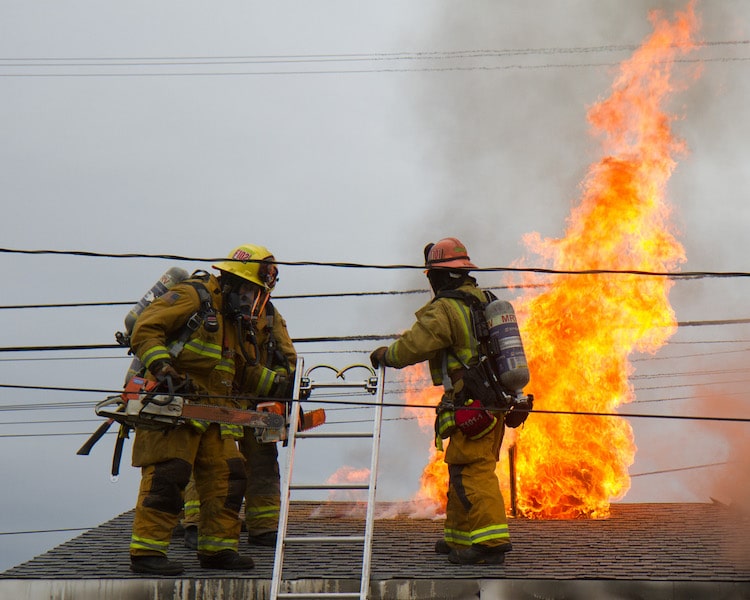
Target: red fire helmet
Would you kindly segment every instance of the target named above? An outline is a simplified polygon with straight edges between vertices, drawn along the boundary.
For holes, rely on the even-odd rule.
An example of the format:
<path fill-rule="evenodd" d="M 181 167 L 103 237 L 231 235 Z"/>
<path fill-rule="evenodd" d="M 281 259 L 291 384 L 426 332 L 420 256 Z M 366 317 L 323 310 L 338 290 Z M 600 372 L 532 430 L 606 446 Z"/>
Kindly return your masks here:
<path fill-rule="evenodd" d="M 465 246 L 456 238 L 445 238 L 430 246 L 426 256 L 426 265 L 428 268 L 437 267 L 447 267 L 469 269 L 478 268 L 471 261 Z"/>

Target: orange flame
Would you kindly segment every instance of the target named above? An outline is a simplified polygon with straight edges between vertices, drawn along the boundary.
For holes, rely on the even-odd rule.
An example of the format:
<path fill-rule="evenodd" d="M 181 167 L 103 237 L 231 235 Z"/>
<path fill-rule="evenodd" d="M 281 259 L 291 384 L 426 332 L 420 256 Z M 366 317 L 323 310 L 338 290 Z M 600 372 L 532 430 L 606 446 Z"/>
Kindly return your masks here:
<path fill-rule="evenodd" d="M 663 197 L 666 184 L 676 164 L 673 157 L 686 149 L 670 132 L 671 116 L 662 108 L 679 85 L 671 76 L 676 57 L 693 49 L 698 22 L 692 1 L 670 24 L 658 11 L 649 15 L 655 31 L 627 62 L 623 62 L 609 98 L 594 105 L 587 114 L 594 131 L 602 137 L 603 158 L 589 169 L 580 203 L 569 218 L 566 236 L 561 240 L 541 239 L 537 233 L 525 236 L 527 246 L 549 261 L 555 270 L 587 271 L 600 269 L 654 272 L 669 271 L 685 260 L 683 248 L 676 240 L 669 225 L 670 208 Z M 527 354 L 536 409 L 565 412 L 611 413 L 634 396 L 627 379 L 632 370 L 628 357 L 632 351 L 655 352 L 675 332 L 676 320 L 667 298 L 672 282 L 661 276 L 585 274 L 557 278 L 543 295 L 521 299 L 516 307 Z M 557 414 L 534 414 L 522 429 L 507 432 L 505 445 L 516 443 L 517 514 L 530 518 L 606 518 L 611 500 L 623 497 L 630 485 L 628 471 L 636 450 L 630 425 L 621 418 Z M 416 502 L 434 503 L 436 510 L 444 510 L 448 478 L 442 453 L 431 449 L 430 461 L 423 472 Z M 405 370 L 407 387 L 423 391 L 407 394 L 407 405 L 437 405 L 441 389 L 425 387 L 418 367 Z M 498 464 L 498 475 L 504 495 L 508 496 L 508 463 Z M 421 425 L 431 427 L 435 413 L 418 412 Z"/>
<path fill-rule="evenodd" d="M 590 167 L 579 204 L 572 212 L 564 239 L 542 239 L 536 233 L 525 236 L 527 246 L 552 264 L 555 270 L 584 271 L 601 269 L 654 272 L 670 271 L 685 260 L 683 249 L 670 230 L 670 208 L 664 198 L 665 186 L 676 164 L 674 158 L 685 146 L 670 133 L 670 121 L 675 119 L 662 108 L 678 85 L 673 79 L 675 57 L 694 48 L 693 35 L 698 25 L 692 2 L 670 22 L 657 12 L 650 15 L 655 31 L 621 68 L 608 98 L 592 106 L 587 114 L 594 131 L 603 138 L 604 158 Z M 567 412 L 614 413 L 618 406 L 634 399 L 628 377 L 632 370 L 628 357 L 632 351 L 655 352 L 676 330 L 676 321 L 667 297 L 672 283 L 667 277 L 628 274 L 588 274 L 557 277 L 546 292 L 517 305 L 529 365 L 536 409 Z M 623 497 L 630 487 L 628 468 L 633 462 L 636 449 L 630 424 L 621 418 L 559 414 L 534 414 L 518 435 L 517 485 L 519 514 L 531 518 L 608 517 L 611 500 Z"/>

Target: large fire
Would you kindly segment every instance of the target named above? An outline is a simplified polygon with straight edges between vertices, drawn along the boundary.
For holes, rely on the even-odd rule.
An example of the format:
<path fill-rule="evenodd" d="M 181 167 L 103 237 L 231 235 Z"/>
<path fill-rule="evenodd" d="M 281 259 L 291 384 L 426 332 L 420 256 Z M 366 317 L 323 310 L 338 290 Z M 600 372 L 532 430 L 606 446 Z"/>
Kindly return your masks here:
<path fill-rule="evenodd" d="M 670 124 L 674 117 L 664 107 L 681 84 L 672 72 L 677 58 L 695 48 L 698 22 L 692 2 L 671 21 L 656 11 L 650 15 L 654 30 L 632 57 L 621 64 L 609 97 L 593 105 L 587 113 L 595 135 L 601 139 L 603 158 L 589 168 L 578 206 L 571 213 L 563 239 L 542 239 L 537 233 L 525 236 L 526 246 L 558 271 L 604 270 L 662 272 L 673 270 L 685 259 L 683 249 L 673 235 L 664 189 L 684 145 L 671 134 Z M 515 302 L 532 378 L 526 391 L 535 394 L 535 408 L 548 411 L 610 413 L 634 397 L 628 378 L 632 370 L 629 357 L 632 352 L 655 352 L 675 331 L 676 321 L 667 297 L 672 283 L 667 277 L 630 274 L 555 275 L 544 292 Z M 604 518 L 609 515 L 610 501 L 621 498 L 631 486 L 628 471 L 636 451 L 630 424 L 622 418 L 558 414 L 534 414 L 517 433 L 517 514 L 530 518 Z M 444 499 L 447 476 L 436 485 L 435 473 L 442 454 L 435 453 L 424 474 L 420 495 Z M 425 405 L 425 396 L 413 401 Z"/>

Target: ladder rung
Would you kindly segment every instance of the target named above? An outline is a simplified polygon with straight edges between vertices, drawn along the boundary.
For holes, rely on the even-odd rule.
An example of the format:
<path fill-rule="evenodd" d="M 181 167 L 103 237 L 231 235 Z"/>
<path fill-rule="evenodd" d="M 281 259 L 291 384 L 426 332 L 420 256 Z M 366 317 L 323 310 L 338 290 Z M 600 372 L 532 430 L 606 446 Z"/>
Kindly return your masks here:
<path fill-rule="evenodd" d="M 294 543 L 317 543 L 340 542 L 364 542 L 365 538 L 364 536 L 292 536 L 290 537 L 285 537 L 283 542 Z"/>
<path fill-rule="evenodd" d="M 333 389 L 338 388 L 351 388 L 369 389 L 369 383 L 366 381 L 353 382 L 355 381 L 333 381 L 326 383 L 313 383 L 309 389 L 314 390 L 319 390 L 325 388 Z"/>
<path fill-rule="evenodd" d="M 369 381 L 352 382 L 342 381 L 331 381 L 329 382 L 311 382 L 310 389 L 335 388 L 367 388 L 371 385 Z"/>
<path fill-rule="evenodd" d="M 371 432 L 298 432 L 295 437 L 299 439 L 302 438 L 373 438 L 373 433 Z"/>
<path fill-rule="evenodd" d="M 361 597 L 360 593 L 331 592 L 311 593 L 284 593 L 280 592 L 277 596 L 279 598 L 321 598 L 355 598 L 359 599 Z"/>
<path fill-rule="evenodd" d="M 370 488 L 369 484 L 355 483 L 350 483 L 334 484 L 290 484 L 289 489 L 298 490 L 366 490 Z"/>

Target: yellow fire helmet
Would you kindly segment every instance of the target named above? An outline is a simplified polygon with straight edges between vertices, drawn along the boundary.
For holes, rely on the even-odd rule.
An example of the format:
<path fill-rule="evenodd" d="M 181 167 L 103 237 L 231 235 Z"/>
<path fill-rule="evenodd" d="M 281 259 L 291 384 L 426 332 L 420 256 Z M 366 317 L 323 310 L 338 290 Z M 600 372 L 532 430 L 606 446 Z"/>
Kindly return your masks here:
<path fill-rule="evenodd" d="M 249 244 L 245 244 L 238 247 L 229 254 L 228 259 L 234 259 L 218 263 L 212 266 L 222 271 L 230 273 L 258 285 L 269 292 L 274 289 L 278 276 L 278 270 L 274 262 L 274 255 L 265 247 Z"/>

